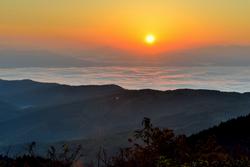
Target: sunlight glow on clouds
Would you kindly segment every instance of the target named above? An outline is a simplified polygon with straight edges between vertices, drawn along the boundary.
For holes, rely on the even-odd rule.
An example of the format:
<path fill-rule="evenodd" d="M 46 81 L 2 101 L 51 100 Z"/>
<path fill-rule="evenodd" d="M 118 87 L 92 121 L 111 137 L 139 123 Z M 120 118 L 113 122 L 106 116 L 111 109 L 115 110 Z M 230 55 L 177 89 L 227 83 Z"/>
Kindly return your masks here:
<path fill-rule="evenodd" d="M 199 89 L 208 89 L 228 91 L 234 91 L 245 92 L 250 90 L 250 78 L 245 76 L 250 76 L 250 72 L 249 67 L 167 67 L 169 68 L 161 67 L 86 67 L 82 68 L 33 68 L 1 69 L 0 74 L 0 78 L 9 80 L 24 79 L 28 78 L 36 81 L 45 82 L 52 82 L 71 85 L 92 85 L 115 84 L 119 85 L 127 89 L 138 89 L 151 88 L 161 90 L 184 88 Z"/>

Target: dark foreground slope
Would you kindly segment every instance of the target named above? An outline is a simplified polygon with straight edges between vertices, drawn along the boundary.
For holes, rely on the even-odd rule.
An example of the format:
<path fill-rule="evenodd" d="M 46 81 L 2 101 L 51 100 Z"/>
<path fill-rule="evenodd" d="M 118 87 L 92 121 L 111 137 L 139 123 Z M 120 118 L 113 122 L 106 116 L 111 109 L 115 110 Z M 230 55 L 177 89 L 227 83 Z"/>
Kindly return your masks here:
<path fill-rule="evenodd" d="M 191 167 L 246 167 L 250 166 L 250 155 L 249 148 L 250 134 L 246 128 L 249 125 L 250 115 L 231 120 L 209 129 L 188 137 L 184 135 L 176 135 L 172 130 L 165 128 L 154 127 L 149 118 L 144 118 L 141 128 L 135 131 L 131 135 L 127 146 L 120 146 L 120 150 L 111 154 L 106 152 L 105 150 L 96 150 L 96 156 L 91 157 L 89 150 L 82 149 L 80 145 L 73 145 L 63 144 L 61 149 L 58 150 L 58 147 L 53 146 L 47 149 L 47 153 L 40 157 L 35 150 L 36 143 L 30 144 L 27 151 L 25 153 L 13 158 L 6 156 L 0 155 L 0 166 L 6 167 L 11 166 L 15 167 L 22 166 L 49 166 L 60 167 L 81 166 L 92 167 L 96 166 L 101 167 L 165 167 L 169 166 L 174 167 L 180 166 Z M 96 148 L 94 146 L 90 146 L 92 150 Z M 88 160 L 86 157 L 92 158 Z"/>
<path fill-rule="evenodd" d="M 191 134 L 218 124 L 223 121 L 250 113 L 250 93 L 229 93 L 206 90 L 183 90 L 165 91 L 143 90 L 127 90 L 115 85 L 93 86 L 71 86 L 47 83 L 39 83 L 28 80 L 16 81 L 6 81 L 0 80 L 0 107 L 1 111 L 0 124 L 0 136 L 1 146 L 5 145 L 30 142 L 32 141 L 43 142 L 52 142 L 81 139 L 86 140 L 93 138 L 100 138 L 128 133 L 139 127 L 141 119 L 145 117 L 151 118 L 154 125 L 174 129 L 176 133 L 180 133 Z"/>
<path fill-rule="evenodd" d="M 203 140 L 209 137 L 210 136 L 214 136 L 219 143 L 224 146 L 230 149 L 232 149 L 238 146 L 239 145 L 243 148 L 249 150 L 250 150 L 250 133 L 249 129 L 250 125 L 250 115 L 246 116 L 240 117 L 239 118 L 230 120 L 219 125 L 200 132 L 200 133 L 190 136 L 190 140 L 194 142 L 199 140 Z"/>
<path fill-rule="evenodd" d="M 250 167 L 250 153 L 249 148 L 250 134 L 247 130 L 243 130 L 249 125 L 250 116 L 247 117 L 229 121 L 211 129 L 203 131 L 199 134 L 188 137 L 184 135 L 175 135 L 171 129 L 154 127 L 151 123 L 149 118 L 144 118 L 143 123 L 142 121 L 143 128 L 134 132 L 134 137 L 129 140 L 131 144 L 129 147 L 122 148 L 119 152 L 110 158 L 105 158 L 105 154 L 103 154 L 105 167 L 168 167 L 181 167 L 179 166 L 192 167 Z"/>

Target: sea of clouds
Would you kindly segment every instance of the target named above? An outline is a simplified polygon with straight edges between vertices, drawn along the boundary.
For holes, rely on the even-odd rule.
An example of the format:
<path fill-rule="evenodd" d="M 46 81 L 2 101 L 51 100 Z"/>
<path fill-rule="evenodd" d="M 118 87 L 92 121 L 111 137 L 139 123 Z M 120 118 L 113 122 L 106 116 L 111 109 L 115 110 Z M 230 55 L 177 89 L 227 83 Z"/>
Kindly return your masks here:
<path fill-rule="evenodd" d="M 75 85 L 92 85 L 115 84 L 127 89 L 153 89 L 162 90 L 186 88 L 197 89 L 209 89 L 227 91 L 246 92 L 250 92 L 250 67 L 81 67 L 79 68 L 0 68 L 0 79 L 10 80 L 29 79 L 42 82 L 54 82 L 62 84 Z"/>

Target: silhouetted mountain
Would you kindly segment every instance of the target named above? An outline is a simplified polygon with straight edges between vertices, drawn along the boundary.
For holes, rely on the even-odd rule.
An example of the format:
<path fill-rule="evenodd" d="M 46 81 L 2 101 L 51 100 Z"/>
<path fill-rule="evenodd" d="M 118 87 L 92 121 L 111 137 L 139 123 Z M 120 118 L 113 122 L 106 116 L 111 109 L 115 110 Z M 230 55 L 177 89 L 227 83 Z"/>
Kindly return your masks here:
<path fill-rule="evenodd" d="M 124 50 L 107 47 L 103 47 L 92 49 L 87 49 L 76 51 L 69 53 L 60 51 L 32 50 L 28 49 L 24 50 L 2 49 L 0 47 L 0 67 L 8 68 L 27 67 L 68 67 L 111 66 L 165 66 L 234 66 L 249 66 L 250 60 L 249 54 L 250 52 L 250 48 L 247 44 L 246 46 L 242 45 L 230 45 L 226 46 L 220 45 L 222 46 L 210 46 L 198 48 L 183 50 L 172 52 L 167 52 L 159 54 L 152 56 L 139 56 L 132 53 Z"/>
<path fill-rule="evenodd" d="M 192 134 L 207 128 L 211 127 L 229 119 L 248 114 L 250 105 L 250 93 L 230 93 L 207 90 L 182 90 L 166 91 L 144 90 L 127 90 L 115 85 L 93 86 L 70 86 L 51 83 L 38 83 L 30 80 L 12 81 L 8 81 L 0 80 L 0 106 L 1 110 L 0 127 L 0 139 L 2 145 L 25 143 L 33 141 L 49 143 L 52 142 L 77 140 L 77 139 L 86 140 L 93 138 L 103 138 L 107 139 L 111 136 L 119 139 L 119 134 L 128 134 L 138 127 L 140 120 L 144 117 L 150 117 L 156 126 L 172 128 L 178 133 Z"/>
<path fill-rule="evenodd" d="M 249 46 L 226 45 L 224 46 L 217 45 L 219 46 L 210 46 L 198 48 L 189 49 L 181 51 L 177 51 L 176 53 L 163 53 L 161 56 L 161 60 L 160 64 L 163 65 L 189 66 L 249 66 L 250 56 L 249 58 L 250 48 Z"/>
<path fill-rule="evenodd" d="M 249 150 L 250 146 L 250 131 L 249 133 L 248 128 L 250 125 L 250 115 L 246 116 L 240 117 L 239 118 L 230 120 L 219 125 L 191 136 L 190 139 L 193 141 L 203 140 L 209 137 L 210 136 L 214 136 L 216 139 L 220 144 L 232 149 L 233 148 L 240 145 L 242 147 Z"/>
<path fill-rule="evenodd" d="M 87 60 L 82 60 L 73 56 L 69 54 L 64 54 L 57 52 L 58 53 L 42 50 L 24 50 L 16 49 L 18 50 L 12 49 L 1 49 L 0 47 L 0 67 L 5 68 L 36 67 L 80 67 L 84 66 L 95 65 L 95 63 L 93 63 Z"/>
<path fill-rule="evenodd" d="M 0 101 L 0 123 L 1 121 L 5 121 L 7 120 L 15 117 L 18 116 L 19 112 L 18 114 L 18 108 L 15 106 L 2 101 Z"/>

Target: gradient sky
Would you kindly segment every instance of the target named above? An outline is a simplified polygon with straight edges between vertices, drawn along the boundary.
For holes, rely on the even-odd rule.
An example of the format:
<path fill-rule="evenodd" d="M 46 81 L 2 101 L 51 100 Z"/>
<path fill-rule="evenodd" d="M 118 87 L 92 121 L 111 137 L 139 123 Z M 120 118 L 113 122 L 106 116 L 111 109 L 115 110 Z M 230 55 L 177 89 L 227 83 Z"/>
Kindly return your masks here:
<path fill-rule="evenodd" d="M 0 31 L 1 45 L 5 47 L 28 47 L 41 46 L 54 48 L 59 47 L 69 46 L 81 48 L 90 48 L 107 47 L 123 49 L 128 51 L 145 53 L 166 51 L 192 47 L 198 47 L 206 45 L 246 45 L 250 44 L 250 0 L 135 0 L 93 0 L 89 1 L 83 0 L 0 0 Z M 154 46 L 147 46 L 144 41 L 145 35 L 150 33 L 154 34 L 157 40 Z"/>

